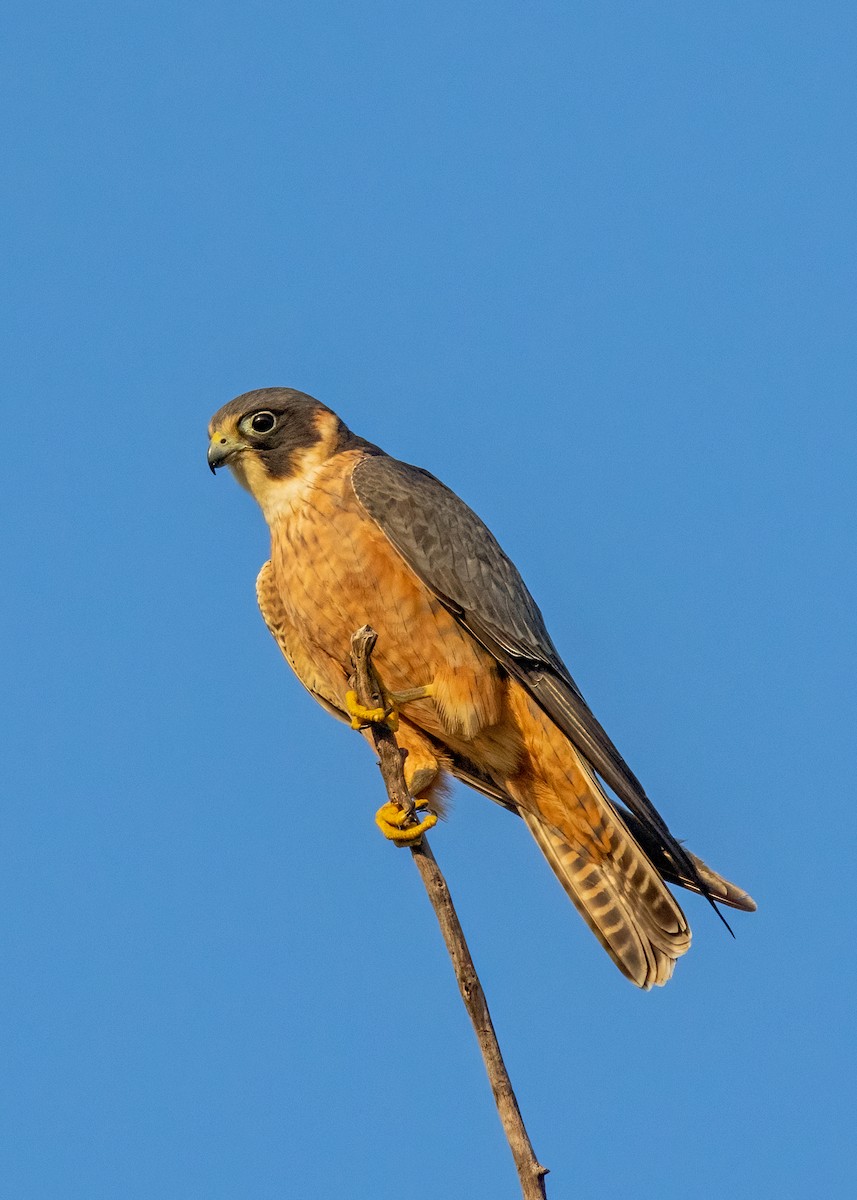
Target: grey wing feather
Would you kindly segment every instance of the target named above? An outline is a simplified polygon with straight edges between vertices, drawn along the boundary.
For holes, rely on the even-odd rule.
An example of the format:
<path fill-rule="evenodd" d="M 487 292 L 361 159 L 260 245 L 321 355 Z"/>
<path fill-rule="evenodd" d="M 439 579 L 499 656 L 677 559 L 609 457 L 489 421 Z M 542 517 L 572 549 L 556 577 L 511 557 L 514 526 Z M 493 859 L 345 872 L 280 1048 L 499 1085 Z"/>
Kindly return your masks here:
<path fill-rule="evenodd" d="M 672 834 L 585 701 L 552 642 L 539 609 L 516 568 L 483 522 L 458 496 L 428 472 L 380 453 L 359 460 L 352 472 L 352 483 L 357 499 L 411 569 L 469 631 L 521 683 L 641 823 L 651 836 L 684 870 L 710 900 L 712 895 L 688 854 Z"/>
<path fill-rule="evenodd" d="M 411 568 L 456 616 L 480 621 L 506 653 L 527 656 L 534 661 L 560 662 L 539 610 L 517 570 L 480 518 L 452 491 L 426 471 L 382 454 L 363 458 L 352 471 L 352 485 L 359 501 Z"/>

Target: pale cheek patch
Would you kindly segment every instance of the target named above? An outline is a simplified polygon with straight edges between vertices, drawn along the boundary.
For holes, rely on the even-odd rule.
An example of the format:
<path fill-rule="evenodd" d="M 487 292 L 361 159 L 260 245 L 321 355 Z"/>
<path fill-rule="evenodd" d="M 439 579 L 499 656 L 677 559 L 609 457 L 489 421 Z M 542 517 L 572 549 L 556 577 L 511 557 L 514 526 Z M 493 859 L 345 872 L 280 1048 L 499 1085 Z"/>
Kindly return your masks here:
<path fill-rule="evenodd" d="M 248 451 L 239 456 L 236 467 L 244 473 L 243 485 L 252 493 L 262 510 L 268 525 L 272 527 L 281 521 L 290 519 L 305 503 L 319 475 L 331 462 L 331 454 L 338 428 L 338 419 L 329 413 L 321 413 L 315 421 L 316 434 L 312 444 L 303 448 L 296 447 L 290 455 L 288 474 L 271 475 L 254 451 Z"/>

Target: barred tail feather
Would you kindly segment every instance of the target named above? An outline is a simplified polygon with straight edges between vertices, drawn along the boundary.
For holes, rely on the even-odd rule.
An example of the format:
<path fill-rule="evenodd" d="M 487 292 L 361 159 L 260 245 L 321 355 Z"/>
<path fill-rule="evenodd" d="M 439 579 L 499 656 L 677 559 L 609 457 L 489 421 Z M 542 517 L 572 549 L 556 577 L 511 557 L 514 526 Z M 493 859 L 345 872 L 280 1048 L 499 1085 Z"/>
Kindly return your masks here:
<path fill-rule="evenodd" d="M 651 863 L 618 819 L 611 822 L 611 852 L 600 859 L 588 853 L 585 848 L 571 844 L 557 830 L 531 811 L 521 808 L 520 813 L 569 897 L 612 959 L 627 978 L 644 990 L 665 984 L 671 976 L 677 959 L 690 948 L 691 934 L 683 913 Z"/>
<path fill-rule="evenodd" d="M 642 848 L 664 879 L 695 892 L 700 892 L 699 883 L 687 873 L 669 852 L 654 839 L 646 828 L 634 815 L 623 810 L 620 815 L 634 838 Z M 756 911 L 756 903 L 747 892 L 712 869 L 698 856 L 685 849 L 687 856 L 693 864 L 699 878 L 709 891 L 711 897 L 719 903 L 735 909 L 751 912 Z"/>

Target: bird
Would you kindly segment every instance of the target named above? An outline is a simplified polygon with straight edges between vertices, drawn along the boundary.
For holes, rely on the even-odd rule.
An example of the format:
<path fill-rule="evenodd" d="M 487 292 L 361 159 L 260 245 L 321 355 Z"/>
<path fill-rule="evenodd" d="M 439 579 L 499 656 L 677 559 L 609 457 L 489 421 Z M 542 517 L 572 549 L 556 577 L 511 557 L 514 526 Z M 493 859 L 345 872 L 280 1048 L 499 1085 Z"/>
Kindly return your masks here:
<path fill-rule="evenodd" d="M 574 906 L 621 972 L 641 990 L 665 984 L 692 941 L 690 927 L 667 882 L 701 894 L 712 904 L 753 912 L 756 902 L 679 843 L 589 707 L 548 633 L 543 616 L 515 566 L 481 519 L 451 490 L 427 471 L 398 460 L 356 434 L 326 405 L 297 389 L 270 387 L 248 391 L 220 407 L 209 423 L 208 463 L 213 473 L 225 466 L 259 504 L 270 531 L 271 554 L 258 575 L 255 594 L 267 627 L 301 683 L 329 713 L 368 735 L 369 722 L 389 722 L 404 753 L 405 780 L 421 819 L 410 824 L 387 805 L 376 816 L 383 833 L 397 845 L 413 844 L 444 812 L 451 781 L 461 781 L 521 817 Z M 379 634 L 373 662 L 384 688 L 382 709 L 363 709 L 349 684 L 351 635 L 367 623 Z"/>

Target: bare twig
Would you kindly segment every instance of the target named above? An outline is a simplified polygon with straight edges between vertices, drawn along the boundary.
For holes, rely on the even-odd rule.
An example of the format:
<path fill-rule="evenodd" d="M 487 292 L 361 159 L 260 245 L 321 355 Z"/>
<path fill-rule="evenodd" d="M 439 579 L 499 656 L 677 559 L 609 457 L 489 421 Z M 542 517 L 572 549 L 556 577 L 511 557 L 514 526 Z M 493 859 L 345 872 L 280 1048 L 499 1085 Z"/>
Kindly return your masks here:
<path fill-rule="evenodd" d="M 524 1200 L 546 1200 L 544 1177 L 548 1170 L 539 1164 L 526 1130 L 501 1052 L 482 987 L 478 977 L 444 877 L 424 837 L 410 850 L 436 914 L 453 966 L 462 998 L 477 1036 L 499 1114 L 517 1169 Z M 389 800 L 409 812 L 413 813 L 413 801 L 407 790 L 403 769 L 403 754 L 390 727 L 382 724 L 371 724 L 370 729 Z M 383 706 L 382 690 L 370 659 L 378 636 L 370 626 L 364 626 L 351 637 L 352 657 L 355 670 L 353 685 L 361 704 L 369 708 Z"/>

